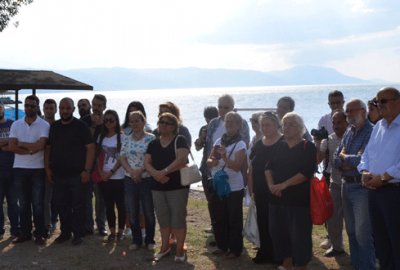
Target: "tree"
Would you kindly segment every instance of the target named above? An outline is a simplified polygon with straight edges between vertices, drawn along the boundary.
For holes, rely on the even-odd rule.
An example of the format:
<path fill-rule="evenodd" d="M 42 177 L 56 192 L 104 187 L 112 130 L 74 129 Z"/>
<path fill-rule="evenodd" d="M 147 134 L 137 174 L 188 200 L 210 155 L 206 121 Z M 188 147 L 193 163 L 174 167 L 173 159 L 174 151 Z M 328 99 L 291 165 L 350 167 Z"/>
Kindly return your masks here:
<path fill-rule="evenodd" d="M 19 13 L 18 12 L 22 4 L 26 5 L 30 4 L 34 1 L 32 0 L 0 0 L 0 32 L 2 32 L 8 25 L 12 17 Z M 17 21 L 14 25 L 17 27 L 19 23 Z"/>

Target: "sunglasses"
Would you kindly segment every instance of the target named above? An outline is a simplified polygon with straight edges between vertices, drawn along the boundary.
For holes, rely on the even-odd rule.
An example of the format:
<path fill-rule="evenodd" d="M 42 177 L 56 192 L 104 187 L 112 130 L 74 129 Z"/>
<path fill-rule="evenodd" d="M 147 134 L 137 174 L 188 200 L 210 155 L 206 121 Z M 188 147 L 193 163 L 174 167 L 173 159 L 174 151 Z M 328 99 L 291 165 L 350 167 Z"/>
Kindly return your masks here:
<path fill-rule="evenodd" d="M 37 105 L 29 104 L 25 104 L 24 107 L 27 108 L 32 108 L 33 109 L 37 107 Z"/>
<path fill-rule="evenodd" d="M 161 125 L 165 125 L 163 124 L 168 125 L 174 125 L 174 123 L 165 121 L 159 121 L 158 124 Z"/>
<path fill-rule="evenodd" d="M 110 118 L 108 119 L 104 119 L 103 122 L 106 123 L 111 122 L 109 123 L 113 123 L 117 120 L 114 118 Z"/>
<path fill-rule="evenodd" d="M 218 105 L 218 108 L 221 109 L 229 110 L 230 108 L 230 106 L 226 106 Z"/>
<path fill-rule="evenodd" d="M 251 118 L 248 120 L 252 123 L 258 123 L 258 119 L 255 119 Z"/>
<path fill-rule="evenodd" d="M 396 99 L 379 99 L 381 100 L 376 100 L 376 103 L 379 104 L 386 104 L 388 101 L 393 100 L 398 100 Z"/>

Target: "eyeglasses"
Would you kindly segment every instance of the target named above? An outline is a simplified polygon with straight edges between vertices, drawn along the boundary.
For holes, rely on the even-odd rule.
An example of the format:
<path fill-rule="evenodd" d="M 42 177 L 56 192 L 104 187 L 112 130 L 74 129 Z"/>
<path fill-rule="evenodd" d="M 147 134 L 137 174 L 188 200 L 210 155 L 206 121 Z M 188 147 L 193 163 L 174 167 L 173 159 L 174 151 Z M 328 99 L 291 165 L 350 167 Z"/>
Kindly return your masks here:
<path fill-rule="evenodd" d="M 221 109 L 229 110 L 230 108 L 230 106 L 226 106 L 218 105 L 218 108 Z"/>
<path fill-rule="evenodd" d="M 174 125 L 174 123 L 165 121 L 159 121 L 158 124 L 161 125 L 165 125 L 163 124 L 168 125 Z"/>
<path fill-rule="evenodd" d="M 248 120 L 252 123 L 258 123 L 258 119 L 255 119 L 251 118 Z"/>
<path fill-rule="evenodd" d="M 107 118 L 109 119 L 104 119 L 103 122 L 106 123 L 111 122 L 109 123 L 113 123 L 117 120 L 114 118 Z"/>
<path fill-rule="evenodd" d="M 365 108 L 358 108 L 360 109 L 356 109 L 346 110 L 345 113 L 347 114 L 351 114 L 356 111 L 362 110 Z"/>
<path fill-rule="evenodd" d="M 379 104 L 386 104 L 388 101 L 393 100 L 397 100 L 397 98 L 395 99 L 384 99 L 376 100 L 376 103 Z"/>
<path fill-rule="evenodd" d="M 32 108 L 33 109 L 37 107 L 37 105 L 29 104 L 24 104 L 24 107 L 27 108 Z"/>

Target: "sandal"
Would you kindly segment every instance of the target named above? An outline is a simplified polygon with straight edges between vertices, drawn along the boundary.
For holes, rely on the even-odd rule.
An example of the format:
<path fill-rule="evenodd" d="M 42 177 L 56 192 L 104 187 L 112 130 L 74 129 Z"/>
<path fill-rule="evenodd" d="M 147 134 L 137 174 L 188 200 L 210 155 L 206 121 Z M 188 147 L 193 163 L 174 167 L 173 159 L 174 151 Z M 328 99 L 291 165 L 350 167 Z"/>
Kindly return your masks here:
<path fill-rule="evenodd" d="M 229 252 L 223 256 L 227 259 L 234 259 L 238 257 L 239 256 L 237 256 L 234 254 L 230 252 Z"/>
<path fill-rule="evenodd" d="M 162 258 L 167 256 L 170 255 L 171 250 L 169 247 L 168 250 L 163 253 L 158 253 L 154 255 L 154 259 L 158 260 L 162 259 Z"/>
<path fill-rule="evenodd" d="M 185 252 L 182 257 L 179 257 L 175 256 L 174 261 L 176 263 L 181 263 L 185 261 L 185 256 L 186 258 L 185 254 Z"/>
<path fill-rule="evenodd" d="M 217 249 L 211 252 L 213 253 L 211 254 L 216 255 L 220 255 L 224 253 L 225 253 L 225 251 L 220 249 Z"/>

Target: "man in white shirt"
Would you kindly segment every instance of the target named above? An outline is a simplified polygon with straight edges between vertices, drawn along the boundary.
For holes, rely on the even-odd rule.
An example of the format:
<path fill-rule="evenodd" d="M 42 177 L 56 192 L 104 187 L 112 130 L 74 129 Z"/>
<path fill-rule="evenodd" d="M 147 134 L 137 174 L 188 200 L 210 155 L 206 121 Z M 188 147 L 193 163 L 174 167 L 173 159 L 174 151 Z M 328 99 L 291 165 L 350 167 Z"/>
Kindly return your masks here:
<path fill-rule="evenodd" d="M 39 106 L 39 100 L 36 96 L 32 95 L 25 98 L 25 117 L 13 123 L 11 127 L 9 139 L 9 150 L 15 153 L 15 158 L 13 167 L 15 171 L 15 179 L 18 189 L 18 197 L 20 205 L 20 219 L 21 235 L 12 242 L 15 244 L 31 240 L 32 236 L 32 213 L 31 209 L 33 209 L 33 221 L 35 224 L 35 229 L 34 233 L 36 245 L 44 245 L 45 228 L 44 221 L 44 202 L 45 182 L 44 159 L 44 149 L 46 145 L 49 133 L 49 124 L 38 116 Z"/>

